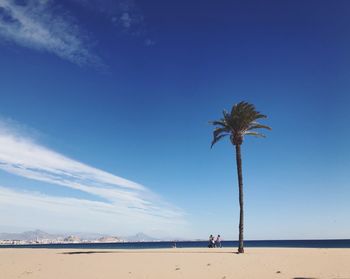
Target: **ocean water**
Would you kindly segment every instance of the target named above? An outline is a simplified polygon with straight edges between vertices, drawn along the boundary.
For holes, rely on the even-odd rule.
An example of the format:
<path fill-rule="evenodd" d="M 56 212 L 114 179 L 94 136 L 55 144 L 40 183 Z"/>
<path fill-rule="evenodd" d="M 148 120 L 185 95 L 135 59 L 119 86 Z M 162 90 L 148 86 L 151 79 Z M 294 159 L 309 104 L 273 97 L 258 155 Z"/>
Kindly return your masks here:
<path fill-rule="evenodd" d="M 83 243 L 61 244 L 39 244 L 17 245 L 0 245 L 0 248 L 41 248 L 64 249 L 148 249 L 171 248 L 173 247 L 175 242 L 163 241 L 165 242 L 144 242 L 122 243 Z M 350 248 L 350 239 L 338 239 L 334 240 L 248 240 L 244 242 L 245 247 L 261 247 L 302 248 Z M 205 241 L 179 241 L 175 243 L 177 248 L 206 248 L 209 242 Z M 238 241 L 222 241 L 222 246 L 236 248 L 238 245 Z"/>

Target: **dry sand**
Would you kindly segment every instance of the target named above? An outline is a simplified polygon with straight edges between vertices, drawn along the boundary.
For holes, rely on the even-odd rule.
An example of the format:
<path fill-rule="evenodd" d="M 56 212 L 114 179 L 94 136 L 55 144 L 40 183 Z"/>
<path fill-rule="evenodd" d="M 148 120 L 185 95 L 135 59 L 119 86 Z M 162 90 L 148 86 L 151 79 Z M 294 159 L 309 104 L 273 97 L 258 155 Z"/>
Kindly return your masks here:
<path fill-rule="evenodd" d="M 178 249 L 136 250 L 72 250 L 50 249 L 0 249 L 0 279 L 27 278 L 58 279 L 134 279 L 138 278 L 161 279 L 184 278 L 251 279 L 257 278 L 262 279 L 284 278 L 299 279 L 303 278 L 350 279 L 350 249 L 327 249 L 281 248 L 247 248 L 245 254 L 240 255 L 232 253 L 232 249 L 225 248 L 219 249 Z"/>

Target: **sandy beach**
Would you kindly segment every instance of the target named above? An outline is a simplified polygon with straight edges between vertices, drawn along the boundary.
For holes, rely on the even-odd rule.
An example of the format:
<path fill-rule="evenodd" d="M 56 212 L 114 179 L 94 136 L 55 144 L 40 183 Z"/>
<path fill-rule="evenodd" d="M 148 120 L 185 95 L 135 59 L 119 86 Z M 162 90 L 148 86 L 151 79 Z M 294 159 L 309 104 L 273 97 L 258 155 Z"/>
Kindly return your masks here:
<path fill-rule="evenodd" d="M 282 278 L 303 279 L 310 278 L 332 278 L 343 279 L 350 278 L 350 249 L 274 248 L 248 248 L 245 254 L 238 254 L 232 253 L 232 249 L 223 248 L 221 249 L 166 249 L 144 250 L 73 250 L 51 249 L 0 249 L 0 261 L 1 279 L 27 278 L 60 279 L 81 279 L 151 278 L 155 279 L 178 278 L 215 278 L 222 279 L 257 278 L 261 279 Z"/>

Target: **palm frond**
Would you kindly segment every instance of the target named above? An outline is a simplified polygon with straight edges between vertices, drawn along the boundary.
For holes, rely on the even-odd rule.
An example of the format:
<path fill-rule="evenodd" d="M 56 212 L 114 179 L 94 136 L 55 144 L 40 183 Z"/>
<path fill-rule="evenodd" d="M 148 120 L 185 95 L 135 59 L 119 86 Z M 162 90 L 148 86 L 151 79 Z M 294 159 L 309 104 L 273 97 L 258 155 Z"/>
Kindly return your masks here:
<path fill-rule="evenodd" d="M 257 137 L 265 138 L 267 136 L 261 133 L 249 131 L 248 131 L 243 134 L 245 135 L 249 135 Z"/>
<path fill-rule="evenodd" d="M 229 132 L 231 130 L 227 127 L 219 127 L 215 129 L 213 133 L 214 137 L 218 136 L 220 134 L 225 132 Z"/>
<path fill-rule="evenodd" d="M 219 120 L 217 121 L 209 121 L 209 124 L 216 125 L 220 126 L 225 127 L 226 125 L 224 121 L 225 120 Z"/>
<path fill-rule="evenodd" d="M 213 138 L 211 145 L 211 149 L 215 143 L 216 144 L 221 138 L 222 138 L 231 134 L 227 133 L 226 134 L 222 134 L 218 136 Z"/>
<path fill-rule="evenodd" d="M 257 111 L 255 118 L 256 119 L 266 119 L 267 117 L 267 116 L 258 112 Z"/>
<path fill-rule="evenodd" d="M 272 130 L 272 128 L 266 125 L 264 125 L 256 123 L 257 124 L 254 124 L 250 126 L 249 126 L 248 130 L 259 129 L 263 128 L 262 129 Z"/>

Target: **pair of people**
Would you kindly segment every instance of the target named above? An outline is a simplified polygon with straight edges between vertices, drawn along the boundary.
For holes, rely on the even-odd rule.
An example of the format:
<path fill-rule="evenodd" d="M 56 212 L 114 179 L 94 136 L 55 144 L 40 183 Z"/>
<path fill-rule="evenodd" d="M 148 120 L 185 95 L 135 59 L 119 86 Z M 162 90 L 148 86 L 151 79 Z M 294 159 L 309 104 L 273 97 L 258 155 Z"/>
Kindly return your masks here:
<path fill-rule="evenodd" d="M 208 248 L 220 248 L 222 247 L 221 242 L 221 237 L 219 234 L 215 239 L 213 235 L 210 235 L 209 238 Z"/>

